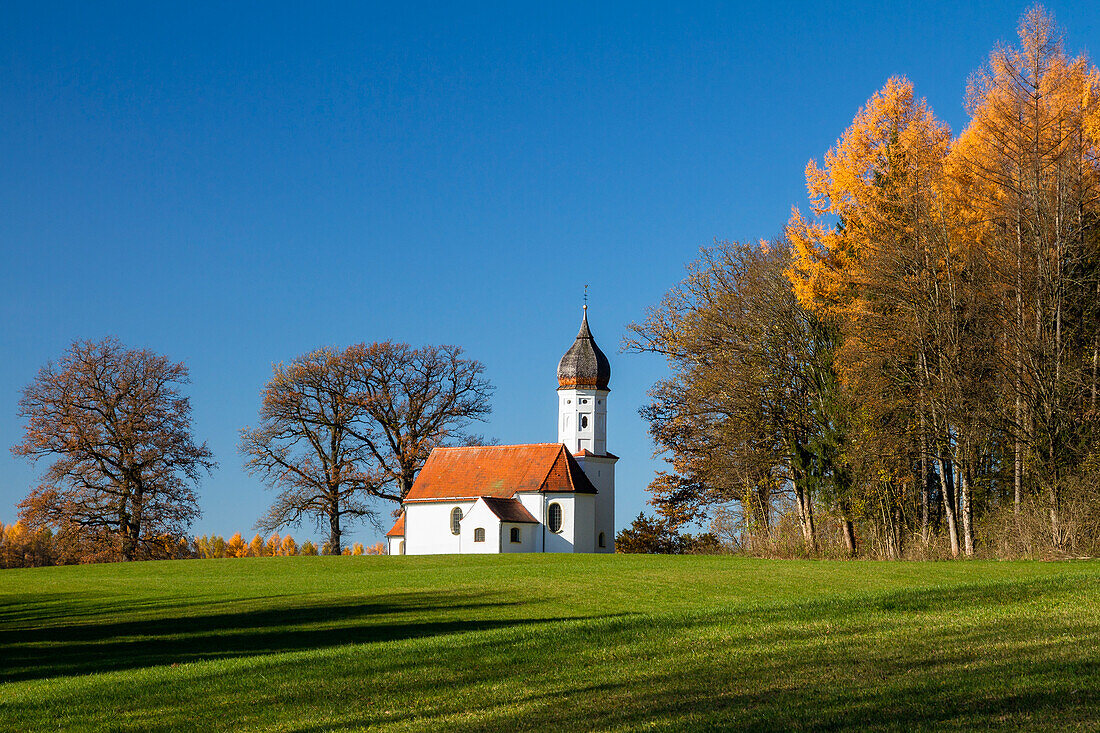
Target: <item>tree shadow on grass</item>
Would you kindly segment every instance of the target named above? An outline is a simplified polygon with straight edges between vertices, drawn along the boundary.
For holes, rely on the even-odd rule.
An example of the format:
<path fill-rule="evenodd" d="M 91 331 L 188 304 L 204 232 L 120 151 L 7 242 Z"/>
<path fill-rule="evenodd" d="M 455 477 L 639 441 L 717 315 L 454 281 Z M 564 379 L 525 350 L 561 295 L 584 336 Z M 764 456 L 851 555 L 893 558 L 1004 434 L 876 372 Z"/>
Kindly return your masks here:
<path fill-rule="evenodd" d="M 76 613 L 90 610 L 68 597 L 62 600 L 25 599 L 9 602 L 6 622 L 0 626 L 0 682 L 46 678 L 170 664 L 316 649 L 331 646 L 400 640 L 501 627 L 507 624 L 544 623 L 557 620 L 545 618 L 511 618 L 506 622 L 491 618 L 493 613 L 517 603 L 496 600 L 488 593 L 454 594 L 408 593 L 366 597 L 361 601 L 343 599 L 339 602 L 317 601 L 288 605 L 284 599 L 267 597 L 251 602 L 265 602 L 276 607 L 205 613 L 206 602 L 186 613 L 175 603 L 177 613 L 130 620 L 98 620 L 69 626 L 26 624 L 27 619 L 43 619 L 42 608 L 53 602 L 65 602 Z"/>
<path fill-rule="evenodd" d="M 680 622 L 641 616 L 618 617 L 599 624 L 613 660 L 633 655 L 633 662 L 601 669 L 592 657 L 564 676 L 544 673 L 533 664 L 507 669 L 486 668 L 481 688 L 512 690 L 504 699 L 490 697 L 441 710 L 432 681 L 413 681 L 406 690 L 409 708 L 290 727 L 302 731 L 381 726 L 429 730 L 448 727 L 460 715 L 466 729 L 495 730 L 573 729 L 744 730 L 881 730 L 1002 728 L 1060 730 L 1098 727 L 1100 716 L 1100 644 L 1080 641 L 1100 638 L 1100 618 L 1070 614 L 1043 616 L 1042 605 L 1076 588 L 1077 581 L 1042 580 L 891 592 L 879 598 L 798 604 L 724 614 L 689 614 Z M 553 645 L 531 650 L 533 661 L 550 652 L 560 659 L 586 659 L 594 632 L 583 623 L 556 630 Z M 421 715 L 416 700 L 436 700 L 436 713 Z M 669 645 L 647 640 L 657 634 L 688 642 Z M 807 626 L 819 622 L 829 627 L 827 644 L 820 629 Z M 379 670 L 382 675 L 398 673 L 396 668 Z M 701 631 L 696 647 L 689 643 Z"/>
<path fill-rule="evenodd" d="M 52 643 L 60 629 L 37 629 L 16 621 L 0 627 L 0 658 L 7 667 L 9 651 L 26 652 L 20 679 L 131 667 L 455 634 L 429 646 L 393 644 L 382 655 L 369 650 L 318 656 L 294 668 L 293 683 L 273 687 L 256 681 L 288 674 L 286 659 L 259 659 L 246 675 L 206 666 L 173 687 L 169 673 L 134 681 L 125 702 L 135 717 L 122 724 L 100 699 L 111 680 L 94 687 L 69 687 L 58 700 L 23 700 L 12 712 L 29 716 L 62 710 L 93 727 L 207 727 L 232 728 L 278 723 L 281 729 L 307 731 L 360 727 L 429 730 L 449 728 L 484 729 L 834 730 L 969 729 L 979 727 L 1058 729 L 1096 727 L 1100 700 L 1100 643 L 1100 619 L 1074 610 L 1067 597 L 1096 605 L 1098 580 L 1070 577 L 873 592 L 834 600 L 779 601 L 675 614 L 594 615 L 562 621 L 490 592 L 401 594 L 310 605 L 299 597 L 294 606 L 199 615 L 177 611 L 168 618 L 126 623 L 110 620 L 75 628 L 58 644 Z M 275 717 L 263 718 L 242 706 L 242 699 Z"/>

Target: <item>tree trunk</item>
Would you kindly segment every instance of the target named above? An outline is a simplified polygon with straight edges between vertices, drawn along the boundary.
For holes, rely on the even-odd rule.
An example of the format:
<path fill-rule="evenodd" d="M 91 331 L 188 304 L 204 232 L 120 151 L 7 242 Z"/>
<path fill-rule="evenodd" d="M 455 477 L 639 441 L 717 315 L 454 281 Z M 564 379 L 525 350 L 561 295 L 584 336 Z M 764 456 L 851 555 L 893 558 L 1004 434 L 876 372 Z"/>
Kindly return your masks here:
<path fill-rule="evenodd" d="M 1015 367 L 1014 384 L 1016 389 L 1014 439 L 1014 513 L 1018 516 L 1021 510 L 1023 475 L 1023 445 L 1020 435 L 1023 424 L 1023 408 L 1021 375 L 1023 371 L 1023 359 L 1020 341 L 1023 335 L 1024 316 L 1023 311 L 1023 241 L 1019 213 L 1016 215 L 1016 292 L 1015 305 L 1016 309 L 1015 348 Z"/>
<path fill-rule="evenodd" d="M 812 506 L 807 490 L 796 481 L 795 486 L 796 503 L 806 551 L 814 555 L 817 551 L 816 534 Z"/>
<path fill-rule="evenodd" d="M 122 540 L 121 553 L 123 561 L 131 561 L 136 558 L 141 528 L 141 521 L 143 497 L 143 488 L 140 480 L 133 477 L 133 472 L 127 471 L 128 476 L 124 480 L 128 489 L 125 493 L 120 514 L 119 532 Z"/>
<path fill-rule="evenodd" d="M 970 473 L 969 460 L 965 466 L 960 466 L 958 472 L 959 491 L 962 519 L 963 541 L 963 549 L 966 556 L 972 557 L 974 553 L 972 518 L 972 501 L 970 493 Z"/>
<path fill-rule="evenodd" d="M 958 557 L 960 551 L 955 508 L 955 499 L 953 495 L 952 478 L 948 475 L 946 463 L 941 456 L 937 456 L 937 460 L 941 485 L 941 492 L 943 496 L 943 503 L 951 549 L 952 557 Z"/>
<path fill-rule="evenodd" d="M 920 469 L 921 493 L 921 537 L 923 545 L 927 547 L 930 541 L 930 506 L 931 502 L 930 469 L 928 457 L 928 444 L 926 428 L 926 419 L 922 403 L 920 407 L 920 450 L 921 454 Z"/>
<path fill-rule="evenodd" d="M 335 508 L 330 511 L 329 519 L 330 529 L 329 545 L 331 555 L 342 555 L 340 519 L 340 513 Z"/>
<path fill-rule="evenodd" d="M 1017 393 L 1015 407 L 1015 416 L 1016 422 L 1014 442 L 1014 513 L 1018 516 L 1021 510 L 1022 500 L 1023 468 L 1023 445 L 1018 432 L 1022 429 L 1022 397 Z"/>
<path fill-rule="evenodd" d="M 1051 466 L 1049 484 L 1050 512 L 1051 529 L 1053 546 L 1057 549 L 1061 548 L 1063 544 L 1062 530 L 1060 518 L 1060 500 L 1059 473 L 1055 463 L 1054 440 L 1052 436 L 1048 439 L 1049 449 L 1049 458 Z"/>
<path fill-rule="evenodd" d="M 842 532 L 845 544 L 846 551 L 849 557 L 856 557 L 856 540 L 854 528 L 854 523 L 845 511 L 842 515 Z"/>
<path fill-rule="evenodd" d="M 131 522 L 129 514 L 124 506 L 119 515 L 119 533 L 121 540 L 121 557 L 123 561 L 133 561 L 136 548 L 136 542 L 131 533 Z"/>

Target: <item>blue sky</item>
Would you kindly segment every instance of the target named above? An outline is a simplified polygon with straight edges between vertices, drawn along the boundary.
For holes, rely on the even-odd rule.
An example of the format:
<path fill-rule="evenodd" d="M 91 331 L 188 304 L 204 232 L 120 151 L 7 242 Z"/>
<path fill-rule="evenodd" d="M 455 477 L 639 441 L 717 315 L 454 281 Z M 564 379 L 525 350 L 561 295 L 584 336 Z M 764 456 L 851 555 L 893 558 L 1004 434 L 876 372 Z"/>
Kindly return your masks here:
<path fill-rule="evenodd" d="M 623 527 L 642 509 L 656 464 L 638 409 L 665 368 L 658 358 L 616 353 L 626 326 L 678 281 L 699 247 L 718 239 L 770 238 L 805 199 L 803 166 L 832 145 L 865 100 L 893 74 L 905 74 L 955 132 L 963 127 L 965 82 L 998 41 L 1011 41 L 1024 2 L 927 2 L 693 3 L 386 4 L 8 3 L 0 16 L 0 444 L 0 521 L 14 521 L 16 504 L 36 482 L 37 469 L 5 450 L 21 438 L 17 396 L 39 367 L 77 339 L 116 335 L 129 345 L 153 348 L 190 365 L 195 434 L 210 444 L 221 467 L 200 486 L 202 514 L 196 533 L 249 531 L 271 496 L 242 470 L 236 447 L 239 428 L 253 423 L 271 366 L 316 347 L 379 340 L 459 344 L 485 365 L 496 392 L 493 415 L 481 432 L 505 443 L 555 440 L 555 364 L 577 332 L 583 284 L 590 284 L 592 329 L 613 364 L 608 448 L 620 456 L 616 521 Z M 1098 46 L 1100 19 L 1091 3 L 1050 3 L 1074 51 Z M 363 527 L 354 538 L 371 542 L 379 533 Z"/>

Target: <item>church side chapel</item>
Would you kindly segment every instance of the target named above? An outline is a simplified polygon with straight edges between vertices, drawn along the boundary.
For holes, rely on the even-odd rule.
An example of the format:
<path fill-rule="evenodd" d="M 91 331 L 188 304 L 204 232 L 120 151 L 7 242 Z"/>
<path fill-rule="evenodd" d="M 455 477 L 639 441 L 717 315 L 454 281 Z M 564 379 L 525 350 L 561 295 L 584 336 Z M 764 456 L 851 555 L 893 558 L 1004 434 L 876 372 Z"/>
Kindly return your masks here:
<path fill-rule="evenodd" d="M 558 364 L 558 442 L 499 446 L 470 446 L 433 449 L 402 505 L 402 512 L 387 535 L 390 554 L 453 554 L 525 552 L 614 552 L 614 470 L 617 457 L 606 451 L 606 419 L 611 369 L 607 358 L 598 347 L 590 331 L 585 304 L 579 334 Z"/>

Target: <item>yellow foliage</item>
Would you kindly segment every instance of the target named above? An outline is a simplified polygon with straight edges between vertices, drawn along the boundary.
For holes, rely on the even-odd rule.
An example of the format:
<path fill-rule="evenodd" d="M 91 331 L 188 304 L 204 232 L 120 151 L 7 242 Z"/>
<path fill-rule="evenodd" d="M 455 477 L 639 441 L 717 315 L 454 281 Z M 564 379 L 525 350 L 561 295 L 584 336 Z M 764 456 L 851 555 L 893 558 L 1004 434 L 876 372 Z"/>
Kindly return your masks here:
<path fill-rule="evenodd" d="M 226 557 L 236 558 L 247 557 L 248 547 L 245 543 L 240 532 L 236 532 L 230 539 L 225 548 Z"/>
<path fill-rule="evenodd" d="M 280 547 L 279 554 L 285 556 L 293 556 L 298 554 L 298 547 L 293 537 L 289 534 L 283 538 Z"/>
<path fill-rule="evenodd" d="M 273 533 L 268 539 L 265 546 L 264 554 L 267 556 L 277 556 L 281 554 L 281 545 L 282 541 L 278 533 Z"/>
<path fill-rule="evenodd" d="M 950 138 L 949 128 L 936 119 L 923 100 L 915 99 L 912 84 L 904 77 L 894 77 L 868 101 L 836 144 L 825 156 L 823 166 L 811 160 L 805 168 L 812 220 L 794 210 L 786 229 L 795 256 L 788 277 L 800 304 L 822 317 L 840 317 L 858 312 L 860 292 L 868 277 L 864 265 L 871 248 L 918 236 L 917 224 L 936 192 Z"/>

